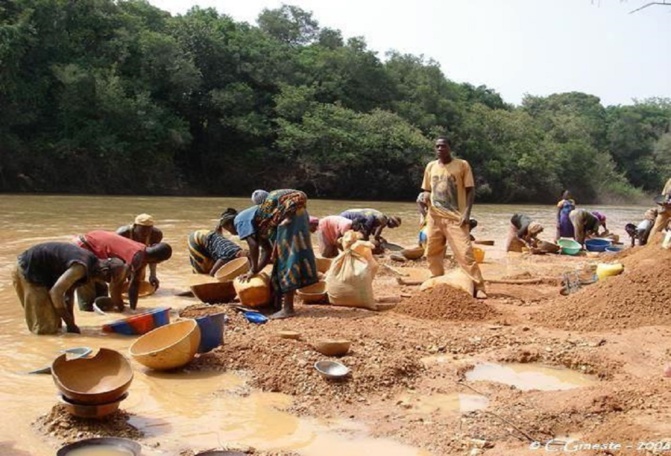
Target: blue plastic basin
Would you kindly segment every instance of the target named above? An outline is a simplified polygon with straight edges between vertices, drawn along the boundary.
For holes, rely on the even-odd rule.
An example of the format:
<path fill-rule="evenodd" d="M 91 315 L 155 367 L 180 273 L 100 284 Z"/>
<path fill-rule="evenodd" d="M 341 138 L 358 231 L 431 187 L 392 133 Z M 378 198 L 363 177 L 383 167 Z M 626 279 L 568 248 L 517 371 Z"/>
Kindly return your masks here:
<path fill-rule="evenodd" d="M 601 239 L 587 239 L 585 242 L 585 246 L 588 251 L 597 252 L 602 252 L 606 250 L 606 248 L 611 246 L 612 244 L 611 240 Z"/>
<path fill-rule="evenodd" d="M 201 341 L 198 349 L 198 353 L 206 353 L 223 344 L 223 335 L 226 318 L 225 313 L 219 313 L 200 317 L 195 319 L 201 331 Z"/>

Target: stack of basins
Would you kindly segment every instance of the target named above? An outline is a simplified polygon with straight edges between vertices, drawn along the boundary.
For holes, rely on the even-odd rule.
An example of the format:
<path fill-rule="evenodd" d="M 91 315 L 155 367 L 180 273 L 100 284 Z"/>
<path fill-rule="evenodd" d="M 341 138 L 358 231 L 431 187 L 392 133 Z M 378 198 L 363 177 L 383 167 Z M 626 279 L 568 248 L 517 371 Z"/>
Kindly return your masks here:
<path fill-rule="evenodd" d="M 95 356 L 73 359 L 69 360 L 66 353 L 59 356 L 53 361 L 51 369 L 53 380 L 60 392 L 61 402 L 69 413 L 75 416 L 83 418 L 103 418 L 118 410 L 120 402 L 124 400 L 128 395 L 127 391 L 133 379 L 133 372 L 129 361 L 118 352 L 110 349 L 101 348 Z"/>

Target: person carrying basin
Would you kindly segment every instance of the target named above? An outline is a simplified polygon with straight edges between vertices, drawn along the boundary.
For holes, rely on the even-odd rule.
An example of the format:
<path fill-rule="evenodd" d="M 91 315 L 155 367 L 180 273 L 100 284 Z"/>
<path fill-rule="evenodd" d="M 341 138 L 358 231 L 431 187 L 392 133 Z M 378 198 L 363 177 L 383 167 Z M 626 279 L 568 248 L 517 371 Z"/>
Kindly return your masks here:
<path fill-rule="evenodd" d="M 155 226 L 153 217 L 148 214 L 144 213 L 136 216 L 132 224 L 122 226 L 117 229 L 116 233 L 124 237 L 143 244 L 147 246 L 151 246 L 160 243 L 163 238 L 163 232 Z M 149 274 L 148 282 L 156 289 L 160 287 L 160 282 L 157 277 L 156 267 L 156 263 L 148 264 Z M 146 266 L 139 272 L 140 280 L 144 280 L 146 276 Z"/>
<path fill-rule="evenodd" d="M 126 268 L 122 261 L 117 259 L 100 259 L 90 252 L 71 243 L 63 242 L 48 242 L 35 245 L 18 256 L 17 265 L 13 272 L 13 285 L 24 310 L 26 323 L 30 331 L 35 334 L 57 334 L 65 322 L 67 332 L 81 333 L 75 322 L 74 311 L 74 291 L 89 281 L 96 280 L 113 283 L 122 283 L 126 275 Z"/>
<path fill-rule="evenodd" d="M 221 217 L 216 225 L 214 230 L 198 230 L 191 233 L 188 237 L 188 245 L 190 261 L 193 273 L 208 274 L 213 277 L 219 269 L 227 263 L 236 258 L 247 256 L 248 252 L 232 241 L 224 237 L 223 232 L 223 220 Z"/>
<path fill-rule="evenodd" d="M 275 297 L 275 309 L 279 308 L 281 302 L 281 310 L 273 314 L 270 318 L 283 318 L 293 316 L 295 290 L 318 282 L 318 273 L 311 241 L 309 217 L 307 210 L 307 197 L 304 192 L 291 189 L 281 189 L 270 192 L 260 205 L 253 206 L 240 212 L 230 207 L 222 214 L 222 226 L 231 233 L 247 241 L 249 248 L 250 270 L 239 279 L 247 282 L 253 275 L 258 274 L 272 259 L 273 265 L 271 281 Z"/>
<path fill-rule="evenodd" d="M 536 222 L 530 217 L 524 214 L 516 213 L 510 218 L 510 228 L 506 244 L 506 252 L 522 252 L 523 247 L 530 249 L 535 248 L 538 241 L 537 236 L 545 229 L 540 223 Z"/>
<path fill-rule="evenodd" d="M 140 271 L 149 264 L 162 262 L 168 260 L 172 255 L 172 250 L 169 244 L 163 242 L 150 246 L 131 240 L 110 231 L 94 230 L 82 235 L 76 236 L 74 240 L 75 244 L 91 252 L 100 259 L 115 258 L 121 259 L 126 265 L 127 271 L 128 289 L 127 293 L 130 307 L 133 311 L 136 307 L 139 293 Z M 89 280 L 86 284 L 80 287 L 77 291 L 80 310 L 89 311 L 93 310 L 93 305 L 97 298 L 109 296 L 106 284 L 95 280 Z M 122 295 L 124 291 L 123 283 L 112 283 L 109 289 L 110 304 L 120 312 L 124 310 L 124 303 Z"/>

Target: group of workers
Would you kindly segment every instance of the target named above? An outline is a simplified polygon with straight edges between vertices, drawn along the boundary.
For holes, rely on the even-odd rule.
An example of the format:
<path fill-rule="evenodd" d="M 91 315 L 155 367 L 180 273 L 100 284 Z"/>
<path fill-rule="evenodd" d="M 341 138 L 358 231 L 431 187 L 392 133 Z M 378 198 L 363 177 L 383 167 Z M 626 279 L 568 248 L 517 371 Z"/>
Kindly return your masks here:
<path fill-rule="evenodd" d="M 240 211 L 230 207 L 221 214 L 213 230 L 197 230 L 187 237 L 192 272 L 213 275 L 226 263 L 236 258 L 248 257 L 249 270 L 239 278 L 245 282 L 272 262 L 271 281 L 276 312 L 271 317 L 282 318 L 294 315 L 294 296 L 297 289 L 316 283 L 319 279 L 310 234 L 317 232 L 321 257 L 336 257 L 341 248 L 339 240 L 350 230 L 360 232 L 363 239 L 370 240 L 378 252 L 384 249 L 383 229 L 400 227 L 401 219 L 373 209 L 351 209 L 319 219 L 309 216 L 307 209 L 308 198 L 304 192 L 292 188 L 269 191 L 257 190 L 252 195 L 252 206 Z M 59 331 L 64 321 L 68 332 L 80 332 L 74 321 L 74 294 L 77 289 L 80 310 L 91 311 L 97 306 L 123 311 L 124 305 L 122 293 L 126 292 L 131 309 L 136 308 L 140 284 L 149 268 L 148 280 L 156 289 L 160 284 L 156 274 L 156 265 L 171 258 L 172 250 L 149 215 L 141 214 L 130 224 L 113 231 L 96 230 L 75 237 L 72 242 L 49 242 L 36 245 L 20 254 L 13 275 L 13 283 L 24 311 L 29 331 L 38 334 L 53 334 Z M 473 253 L 471 231 L 478 223 L 470 217 L 475 194 L 473 173 L 468 162 L 452 156 L 451 143 L 445 136 L 435 140 L 435 159 L 427 164 L 417 202 L 421 215 L 420 244 L 425 244 L 425 254 L 432 277 L 443 275 L 445 254 L 448 244 L 458 265 L 472 279 L 475 298 L 487 298 L 484 280 Z M 587 237 L 608 235 L 605 216 L 599 212 L 579 209 L 567 190 L 557 205 L 556 236 L 574 238 L 582 244 Z M 671 214 L 671 178 L 658 202 L 662 209 L 645 212 L 645 224 L 627 226 L 627 231 L 643 244 L 649 232 L 666 228 Z M 544 227 L 525 214 L 515 214 L 511 219 L 511 227 L 506 249 L 514 250 L 533 246 Z M 236 236 L 247 244 L 246 250 L 226 237 L 224 231 Z"/>
<path fill-rule="evenodd" d="M 71 242 L 48 242 L 35 245 L 19 255 L 13 274 L 13 284 L 24 311 L 25 319 L 29 330 L 36 334 L 53 334 L 58 332 L 64 321 L 67 332 L 80 333 L 74 317 L 74 303 L 76 290 L 79 309 L 83 311 L 93 311 L 96 305 L 105 310 L 112 308 L 123 312 L 124 305 L 123 294 L 127 293 L 130 309 L 136 309 L 140 283 L 144 278 L 149 267 L 148 281 L 157 289 L 160 283 L 156 274 L 156 264 L 167 260 L 173 255 L 170 244 L 162 242 L 163 233 L 153 226 L 153 219 L 147 214 L 138 215 L 133 224 L 120 227 L 117 231 L 94 230 L 74 237 Z"/>

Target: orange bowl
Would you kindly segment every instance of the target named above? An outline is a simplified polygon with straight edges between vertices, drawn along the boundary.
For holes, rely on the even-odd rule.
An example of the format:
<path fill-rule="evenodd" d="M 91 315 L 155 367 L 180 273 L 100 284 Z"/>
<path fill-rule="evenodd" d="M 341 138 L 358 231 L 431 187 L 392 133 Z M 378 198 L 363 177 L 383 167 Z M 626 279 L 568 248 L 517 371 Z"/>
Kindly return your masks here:
<path fill-rule="evenodd" d="M 199 347 L 201 339 L 201 331 L 195 319 L 188 319 L 160 327 L 142 336 L 133 343 L 129 349 L 131 356 L 138 362 L 152 369 L 159 370 L 169 370 L 181 367 L 193 360 Z"/>

